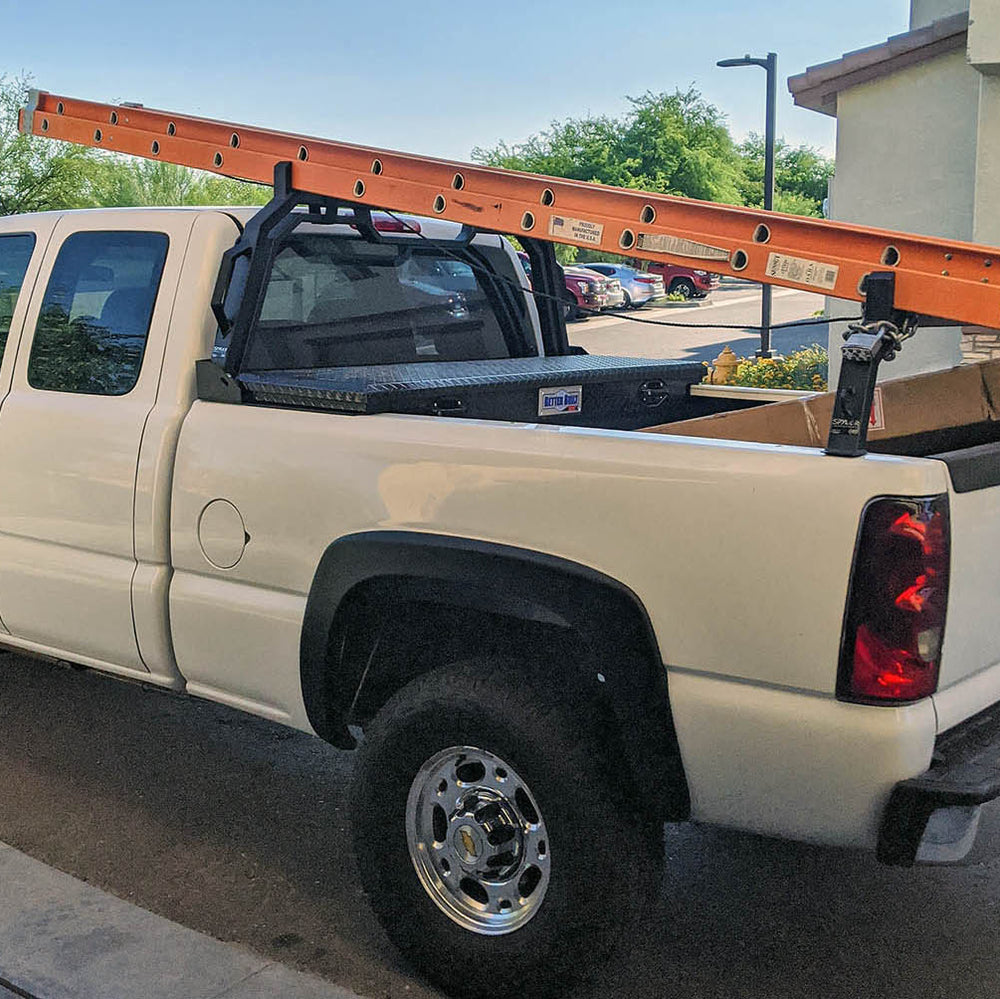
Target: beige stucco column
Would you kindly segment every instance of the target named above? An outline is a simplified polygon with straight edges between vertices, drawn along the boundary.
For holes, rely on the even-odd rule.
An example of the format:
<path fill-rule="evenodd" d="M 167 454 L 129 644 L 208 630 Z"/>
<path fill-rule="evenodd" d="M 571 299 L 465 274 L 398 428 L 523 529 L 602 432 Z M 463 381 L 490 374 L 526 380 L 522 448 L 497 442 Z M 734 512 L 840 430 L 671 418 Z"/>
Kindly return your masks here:
<path fill-rule="evenodd" d="M 980 84 L 979 115 L 979 130 L 976 163 L 974 230 L 974 241 L 1000 247 L 1000 75 L 983 75 Z"/>
<path fill-rule="evenodd" d="M 975 169 L 974 229 L 973 236 L 975 241 L 1000 247 L 1000 0 L 972 0 L 970 7 L 970 20 L 967 57 L 970 65 L 981 74 L 978 108 L 978 130 Z"/>

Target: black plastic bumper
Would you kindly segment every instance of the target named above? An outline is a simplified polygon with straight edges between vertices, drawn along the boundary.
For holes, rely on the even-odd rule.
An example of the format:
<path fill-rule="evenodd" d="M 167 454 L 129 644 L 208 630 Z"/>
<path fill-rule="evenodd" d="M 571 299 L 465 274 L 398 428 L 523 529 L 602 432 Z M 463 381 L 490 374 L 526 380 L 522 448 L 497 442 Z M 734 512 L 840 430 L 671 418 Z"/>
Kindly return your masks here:
<path fill-rule="evenodd" d="M 978 805 L 1000 797 L 1000 702 L 938 737 L 930 770 L 921 775 L 898 783 L 894 788 L 884 814 L 877 847 L 877 857 L 883 864 L 912 867 L 930 816 L 935 810 L 946 807 Z"/>

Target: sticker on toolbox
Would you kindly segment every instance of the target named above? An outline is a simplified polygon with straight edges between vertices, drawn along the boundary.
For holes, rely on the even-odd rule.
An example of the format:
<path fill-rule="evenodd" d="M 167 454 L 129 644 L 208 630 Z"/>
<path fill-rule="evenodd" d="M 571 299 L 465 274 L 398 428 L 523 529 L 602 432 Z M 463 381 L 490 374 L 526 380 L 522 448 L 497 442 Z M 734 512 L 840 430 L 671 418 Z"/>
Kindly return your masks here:
<path fill-rule="evenodd" d="M 538 415 L 542 416 L 566 413 L 576 413 L 582 411 L 582 385 L 541 388 L 538 395 Z"/>
<path fill-rule="evenodd" d="M 646 250 L 706 260 L 729 260 L 729 251 L 724 248 L 713 246 L 677 236 L 643 233 L 639 232 L 637 243 L 637 247 L 642 250 Z"/>
<path fill-rule="evenodd" d="M 882 392 L 882 388 L 877 386 L 874 390 L 873 401 L 869 419 L 869 430 L 885 430 L 885 422 Z"/>
<path fill-rule="evenodd" d="M 835 287 L 840 266 L 824 262 L 775 253 L 769 253 L 766 270 L 767 276 L 832 291 Z"/>
<path fill-rule="evenodd" d="M 584 220 L 555 215 L 551 215 L 549 223 L 549 235 L 557 237 L 566 242 L 582 243 L 595 246 L 600 245 L 602 239 L 604 225 Z"/>

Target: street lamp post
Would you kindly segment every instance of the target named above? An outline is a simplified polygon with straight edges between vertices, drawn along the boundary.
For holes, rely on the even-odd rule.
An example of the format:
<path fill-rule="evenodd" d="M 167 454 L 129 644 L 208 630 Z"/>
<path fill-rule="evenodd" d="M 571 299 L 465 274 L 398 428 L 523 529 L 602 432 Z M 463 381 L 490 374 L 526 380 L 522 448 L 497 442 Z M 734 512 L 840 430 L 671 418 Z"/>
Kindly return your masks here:
<path fill-rule="evenodd" d="M 726 59 L 717 62 L 717 66 L 724 68 L 747 66 L 758 66 L 766 70 L 765 166 L 764 171 L 764 210 L 771 210 L 773 206 L 777 63 L 777 53 L 769 52 L 765 58 L 756 58 L 746 55 L 742 58 Z M 757 355 L 761 357 L 772 357 L 770 342 L 772 289 L 770 285 L 764 284 L 762 288 L 761 315 L 761 343 Z"/>

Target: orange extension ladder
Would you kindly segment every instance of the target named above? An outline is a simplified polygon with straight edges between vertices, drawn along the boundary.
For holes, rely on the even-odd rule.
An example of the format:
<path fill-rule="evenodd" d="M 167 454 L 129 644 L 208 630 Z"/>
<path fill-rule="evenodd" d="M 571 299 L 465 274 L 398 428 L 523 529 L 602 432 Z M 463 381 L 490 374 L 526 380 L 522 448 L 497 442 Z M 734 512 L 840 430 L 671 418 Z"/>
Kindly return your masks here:
<path fill-rule="evenodd" d="M 293 189 L 379 208 L 447 219 L 475 227 L 653 260 L 676 260 L 755 281 L 864 301 L 863 280 L 875 270 L 894 274 L 894 305 L 897 310 L 989 327 L 1000 327 L 1000 249 L 840 223 L 453 162 L 122 104 L 113 106 L 33 90 L 19 120 L 23 132 L 209 171 L 234 178 L 271 184 L 277 162 L 291 161 Z"/>

